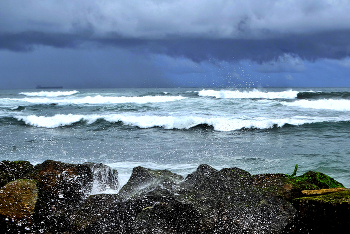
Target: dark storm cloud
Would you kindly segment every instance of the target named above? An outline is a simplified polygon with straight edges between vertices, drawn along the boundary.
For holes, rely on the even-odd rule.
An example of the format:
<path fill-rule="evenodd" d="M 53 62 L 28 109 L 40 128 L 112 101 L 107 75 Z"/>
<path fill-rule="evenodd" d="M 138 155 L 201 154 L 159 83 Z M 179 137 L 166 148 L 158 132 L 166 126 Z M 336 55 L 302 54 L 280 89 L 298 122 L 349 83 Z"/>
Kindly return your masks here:
<path fill-rule="evenodd" d="M 112 1 L 94 1 L 86 0 L 83 4 L 79 1 L 45 1 L 41 2 L 28 0 L 16 4 L 11 1 L 4 1 L 0 3 L 0 14 L 2 18 L 0 25 L 0 48 L 15 51 L 25 51 L 32 50 L 41 45 L 59 48 L 76 48 L 87 47 L 112 46 L 128 49 L 138 53 L 148 53 L 163 54 L 175 57 L 185 57 L 197 62 L 211 59 L 229 61 L 247 59 L 261 63 L 277 59 L 285 54 L 291 54 L 306 60 L 315 60 L 321 58 L 339 59 L 350 56 L 350 4 L 346 1 L 330 1 L 326 0 L 314 1 L 279 1 L 275 0 L 263 1 L 252 0 L 238 1 L 186 1 L 182 0 L 174 1 L 142 1 L 136 0 L 116 2 Z"/>
<path fill-rule="evenodd" d="M 15 34 L 4 34 L 0 35 L 0 48 L 16 51 L 26 51 L 34 49 L 37 45 L 53 46 L 51 47 L 61 48 L 65 47 L 70 48 L 82 47 L 87 44 L 97 46 L 114 46 L 129 49 L 139 53 L 148 53 L 165 54 L 174 57 L 185 57 L 197 62 L 213 59 L 229 61 L 247 59 L 261 63 L 265 61 L 273 60 L 285 54 L 293 54 L 305 60 L 315 60 L 321 58 L 341 59 L 350 56 L 350 30 L 342 30 L 316 33 L 304 35 L 299 35 L 293 34 L 286 36 L 276 38 L 262 39 L 224 39 L 188 38 L 146 39 L 125 38 L 118 36 L 103 38 L 95 38 L 86 33 L 84 34 L 67 34 L 35 32 L 26 32 Z"/>

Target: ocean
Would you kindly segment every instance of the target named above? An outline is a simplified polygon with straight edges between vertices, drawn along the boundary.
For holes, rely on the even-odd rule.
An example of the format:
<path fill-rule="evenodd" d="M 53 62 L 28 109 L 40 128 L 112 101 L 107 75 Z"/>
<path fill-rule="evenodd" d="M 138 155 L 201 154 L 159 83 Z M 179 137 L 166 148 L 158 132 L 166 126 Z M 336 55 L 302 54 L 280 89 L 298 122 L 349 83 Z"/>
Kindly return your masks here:
<path fill-rule="evenodd" d="M 208 164 L 217 169 L 228 167 L 239 167 L 253 174 L 264 173 L 281 173 L 292 174 L 296 164 L 299 165 L 297 176 L 309 170 L 322 172 L 334 178 L 350 188 L 350 88 L 243 88 L 158 88 L 156 89 L 102 89 L 64 90 L 0 90 L 0 160 L 26 160 L 35 165 L 48 159 L 71 163 L 79 163 L 90 162 L 103 163 L 118 170 L 121 185 L 125 184 L 130 176 L 133 167 L 141 166 L 153 169 L 166 169 L 184 176 L 194 171 L 201 164 Z"/>

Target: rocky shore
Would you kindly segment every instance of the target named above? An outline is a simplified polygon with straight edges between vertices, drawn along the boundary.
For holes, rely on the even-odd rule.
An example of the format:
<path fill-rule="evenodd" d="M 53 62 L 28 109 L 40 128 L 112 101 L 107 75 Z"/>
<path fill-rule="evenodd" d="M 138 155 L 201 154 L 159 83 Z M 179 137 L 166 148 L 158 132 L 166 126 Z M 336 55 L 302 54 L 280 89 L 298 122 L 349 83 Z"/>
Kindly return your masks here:
<path fill-rule="evenodd" d="M 207 165 L 201 165 L 191 174 L 184 178 L 167 170 L 153 170 L 141 167 L 134 168 L 129 181 L 119 190 L 118 194 L 90 194 L 95 189 L 118 188 L 118 172 L 105 165 L 93 163 L 70 164 L 49 160 L 34 166 L 26 161 L 0 161 L 0 229 L 7 233 L 209 233 L 334 233 L 350 229 L 350 190 L 325 174 L 310 171 L 300 176 L 280 174 L 268 174 L 252 175 L 248 172 L 235 167 L 217 170 Z"/>

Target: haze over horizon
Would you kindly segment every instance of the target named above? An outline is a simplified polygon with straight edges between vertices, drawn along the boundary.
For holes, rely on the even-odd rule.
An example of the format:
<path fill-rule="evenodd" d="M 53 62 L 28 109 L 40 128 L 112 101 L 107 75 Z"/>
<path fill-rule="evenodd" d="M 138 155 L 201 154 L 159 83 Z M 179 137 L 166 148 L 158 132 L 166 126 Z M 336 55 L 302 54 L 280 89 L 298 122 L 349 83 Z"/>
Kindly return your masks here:
<path fill-rule="evenodd" d="M 0 89 L 25 88 L 34 88 L 38 85 L 47 86 L 63 86 L 67 88 L 194 87 L 350 87 L 350 2 L 341 0 L 335 1 L 328 0 L 282 1 L 275 0 L 263 1 L 253 0 L 219 1 L 151 0 L 145 1 L 135 0 L 123 1 L 63 0 L 59 1 L 49 0 L 44 1 L 24 0 L 12 1 L 6 0 L 0 2 Z"/>

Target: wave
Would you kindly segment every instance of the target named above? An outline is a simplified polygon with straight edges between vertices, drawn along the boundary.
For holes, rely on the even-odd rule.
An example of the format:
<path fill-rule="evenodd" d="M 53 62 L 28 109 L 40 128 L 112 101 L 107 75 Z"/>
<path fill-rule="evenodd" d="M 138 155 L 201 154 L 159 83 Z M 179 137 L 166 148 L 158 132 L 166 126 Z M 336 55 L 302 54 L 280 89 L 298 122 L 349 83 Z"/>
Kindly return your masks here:
<path fill-rule="evenodd" d="M 135 103 L 140 104 L 151 103 L 155 103 L 175 101 L 185 99 L 185 97 L 179 96 L 154 96 L 132 97 L 125 97 L 127 96 L 118 97 L 104 96 L 98 95 L 96 96 L 88 96 L 80 98 L 70 98 L 60 99 L 46 98 L 48 97 L 42 98 L 31 98 L 15 99 L 18 101 L 30 103 L 35 104 L 53 104 L 67 105 L 74 104 L 78 105 L 83 104 L 112 104 Z"/>
<path fill-rule="evenodd" d="M 73 95 L 79 93 L 79 91 L 74 90 L 72 91 L 49 91 L 31 92 L 23 92 L 19 93 L 19 94 L 27 96 L 36 97 L 51 97 L 68 96 Z"/>
<path fill-rule="evenodd" d="M 251 91 L 238 91 L 222 90 L 218 91 L 212 90 L 203 90 L 198 92 L 198 95 L 201 96 L 206 97 L 206 96 L 210 97 L 221 98 L 232 98 L 242 99 L 246 98 L 253 99 L 296 99 L 299 92 L 291 90 L 279 92 L 265 92 L 255 89 Z"/>
<path fill-rule="evenodd" d="M 321 91 L 315 92 L 310 91 L 308 92 L 299 92 L 297 95 L 297 99 L 335 99 L 333 98 L 342 99 L 349 99 L 350 97 L 350 92 L 319 92 Z"/>
<path fill-rule="evenodd" d="M 298 107 L 306 108 L 311 109 L 322 109 L 326 110 L 343 111 L 350 111 L 350 100 L 345 100 L 327 99 L 324 99 L 320 100 L 297 100 L 293 102 L 283 102 L 282 104 L 287 106 Z"/>
<path fill-rule="evenodd" d="M 50 117 L 33 115 L 27 116 L 17 116 L 14 118 L 28 125 L 45 128 L 54 128 L 68 126 L 76 124 L 80 122 L 89 125 L 101 120 L 107 121 L 109 123 L 121 123 L 124 125 L 141 128 L 153 128 L 158 127 L 166 129 L 174 129 L 185 130 L 203 126 L 206 128 L 210 127 L 216 131 L 232 131 L 246 129 L 266 129 L 279 128 L 287 125 L 298 126 L 306 124 L 324 122 L 329 122 L 350 121 L 346 120 L 333 117 L 321 118 L 300 117 L 275 119 L 260 118 L 250 119 L 235 119 L 224 117 L 208 118 L 193 116 L 173 116 L 129 115 L 114 114 L 104 115 L 76 115 L 70 114 L 66 115 L 58 114 Z"/>

